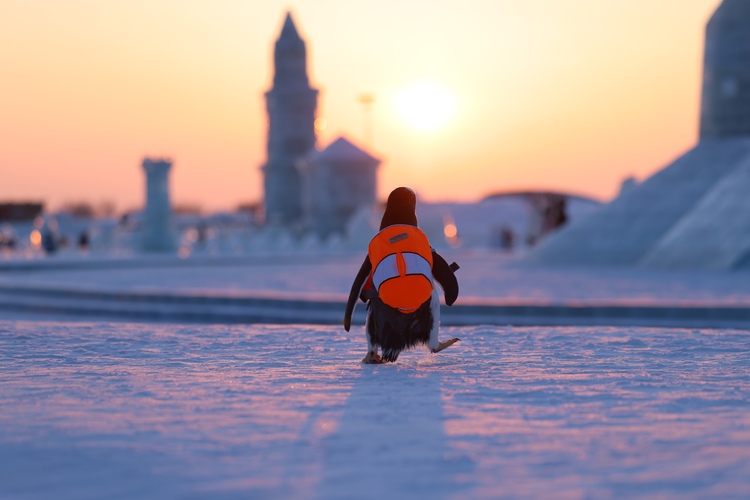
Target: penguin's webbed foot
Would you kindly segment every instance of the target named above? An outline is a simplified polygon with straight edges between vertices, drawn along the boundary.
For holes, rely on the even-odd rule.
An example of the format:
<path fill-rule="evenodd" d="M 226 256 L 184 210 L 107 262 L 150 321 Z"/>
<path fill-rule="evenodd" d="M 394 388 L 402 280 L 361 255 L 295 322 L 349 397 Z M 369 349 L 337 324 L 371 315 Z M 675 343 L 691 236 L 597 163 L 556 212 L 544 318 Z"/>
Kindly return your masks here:
<path fill-rule="evenodd" d="M 366 364 L 382 364 L 383 362 L 382 357 L 375 352 L 371 352 L 371 351 L 367 353 L 367 355 L 363 358 L 362 362 Z"/>
<path fill-rule="evenodd" d="M 431 349 L 432 353 L 437 353 L 451 346 L 460 340 L 459 338 L 454 338 L 444 342 L 439 342 L 439 345 L 437 349 Z"/>

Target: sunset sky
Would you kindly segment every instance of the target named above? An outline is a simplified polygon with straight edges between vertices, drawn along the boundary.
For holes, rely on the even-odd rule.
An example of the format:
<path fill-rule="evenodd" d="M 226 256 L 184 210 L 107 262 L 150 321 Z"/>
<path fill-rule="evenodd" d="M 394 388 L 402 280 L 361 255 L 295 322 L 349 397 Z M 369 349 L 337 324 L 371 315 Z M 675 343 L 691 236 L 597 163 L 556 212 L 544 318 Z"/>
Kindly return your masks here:
<path fill-rule="evenodd" d="M 366 146 L 364 109 L 357 97 L 372 94 L 372 151 L 382 159 L 378 190 L 382 197 L 399 184 L 412 186 L 424 200 L 477 200 L 488 193 L 516 189 L 560 189 L 607 200 L 614 196 L 627 175 L 643 179 L 692 146 L 697 137 L 704 26 L 720 0 L 106 0 L 1 0 L 0 15 L 0 201 L 44 200 L 51 210 L 69 201 L 114 202 L 121 211 L 143 204 L 144 176 L 139 164 L 144 155 L 173 157 L 172 198 L 176 204 L 200 205 L 206 210 L 228 209 L 263 198 L 260 168 L 266 158 L 266 117 L 263 93 L 270 88 L 272 49 L 288 9 L 308 47 L 308 72 L 312 85 L 320 90 L 318 113 L 327 122 L 317 141 L 323 147 L 340 135 Z M 433 96 L 437 127 L 419 127 L 419 111 L 404 110 L 404 96 L 419 83 L 439 89 Z"/>

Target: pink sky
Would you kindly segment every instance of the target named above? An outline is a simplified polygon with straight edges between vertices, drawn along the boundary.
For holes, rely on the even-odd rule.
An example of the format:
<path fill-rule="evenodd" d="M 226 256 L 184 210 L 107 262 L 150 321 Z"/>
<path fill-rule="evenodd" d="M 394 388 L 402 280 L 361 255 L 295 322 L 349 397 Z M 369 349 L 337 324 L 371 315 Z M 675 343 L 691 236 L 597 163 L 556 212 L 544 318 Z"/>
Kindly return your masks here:
<path fill-rule="evenodd" d="M 641 180 L 668 163 L 696 142 L 704 25 L 720 0 L 469 0 L 461 2 L 426 0 L 305 0 L 295 1 L 71 0 L 4 0 L 0 6 L 0 200 L 45 200 L 51 209 L 68 201 L 114 201 L 120 210 L 141 206 L 144 192 L 140 161 L 145 154 L 174 157 L 172 184 L 174 203 L 200 205 L 208 210 L 227 209 L 263 198 L 259 167 L 265 161 L 266 119 L 263 95 L 272 80 L 271 49 L 288 8 L 308 46 L 308 69 L 313 85 L 321 90 L 318 112 L 329 123 L 318 139 L 322 147 L 342 134 L 363 144 L 363 111 L 356 98 L 364 92 L 373 94 L 373 151 L 384 160 L 378 182 L 382 196 L 398 185 L 411 185 L 427 200 L 475 200 L 490 192 L 526 188 L 562 189 L 609 200 L 616 193 L 623 178 L 632 174 Z M 414 129 L 401 119 L 394 103 L 399 90 L 425 78 L 441 84 L 455 96 L 455 111 L 447 125 L 427 132 Z"/>

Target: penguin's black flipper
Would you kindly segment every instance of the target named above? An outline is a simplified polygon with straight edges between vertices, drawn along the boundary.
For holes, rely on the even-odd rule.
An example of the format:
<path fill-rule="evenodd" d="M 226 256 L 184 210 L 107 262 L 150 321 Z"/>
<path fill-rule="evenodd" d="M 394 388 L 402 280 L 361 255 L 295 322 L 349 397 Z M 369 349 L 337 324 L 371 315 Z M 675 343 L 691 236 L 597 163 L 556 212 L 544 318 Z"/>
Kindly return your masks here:
<path fill-rule="evenodd" d="M 448 265 L 444 258 L 434 251 L 432 252 L 433 262 L 432 274 L 442 287 L 444 293 L 446 305 L 451 306 L 457 298 L 459 293 L 459 286 L 453 270 L 452 265 Z"/>
<path fill-rule="evenodd" d="M 346 331 L 350 330 L 352 314 L 358 297 L 362 288 L 366 281 L 372 269 L 372 265 L 368 256 L 367 255 L 352 285 L 346 307 L 344 322 L 344 327 Z"/>

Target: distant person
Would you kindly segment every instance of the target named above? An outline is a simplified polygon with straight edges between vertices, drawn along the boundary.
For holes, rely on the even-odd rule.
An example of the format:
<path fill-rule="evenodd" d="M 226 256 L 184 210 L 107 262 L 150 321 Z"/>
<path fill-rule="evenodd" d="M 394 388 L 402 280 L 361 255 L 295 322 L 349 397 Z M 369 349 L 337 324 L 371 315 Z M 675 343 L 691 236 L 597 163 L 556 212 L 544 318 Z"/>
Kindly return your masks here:
<path fill-rule="evenodd" d="M 528 199 L 531 210 L 529 229 L 526 239 L 527 246 L 531 247 L 535 245 L 550 233 L 560 228 L 566 224 L 568 219 L 567 214 L 567 198 L 563 195 L 552 193 L 531 193 L 528 197 Z"/>
<path fill-rule="evenodd" d="M 514 247 L 515 241 L 515 234 L 511 228 L 504 226 L 500 232 L 500 245 L 501 249 L 507 252 L 512 252 Z"/>
<path fill-rule="evenodd" d="M 206 244 L 208 237 L 208 226 L 204 221 L 200 221 L 197 226 L 197 234 L 196 243 L 202 246 Z"/>
<path fill-rule="evenodd" d="M 87 251 L 89 248 L 89 235 L 87 230 L 83 230 L 79 235 L 78 240 L 78 246 L 79 250 L 83 251 Z"/>
<path fill-rule="evenodd" d="M 57 251 L 58 247 L 55 235 L 49 227 L 45 226 L 42 232 L 41 246 L 45 253 L 49 255 L 53 254 Z"/>
<path fill-rule="evenodd" d="M 443 258 L 432 249 L 426 236 L 418 227 L 416 212 L 416 195 L 410 188 L 400 187 L 390 193 L 380 225 L 380 231 L 370 242 L 367 255 L 352 285 L 345 312 L 344 327 L 348 332 L 351 324 L 351 317 L 358 297 L 367 304 L 366 334 L 368 349 L 363 362 L 370 364 L 395 362 L 401 352 L 419 344 L 426 344 L 434 354 L 452 345 L 460 339 L 455 338 L 439 343 L 438 336 L 440 306 L 438 293 L 432 280 L 437 280 L 443 289 L 447 306 L 453 305 L 458 295 L 458 283 L 454 274 L 459 266 L 454 263 L 449 266 Z M 378 354 L 378 348 L 382 349 L 382 356 Z"/>
<path fill-rule="evenodd" d="M 15 236 L 11 234 L 4 237 L 3 242 L 6 247 L 10 250 L 14 250 L 18 247 L 18 242 Z"/>
<path fill-rule="evenodd" d="M 566 205 L 567 207 L 566 199 L 563 195 L 548 195 L 547 203 L 544 211 L 545 229 L 545 234 L 560 228 L 566 224 L 567 220 Z"/>

